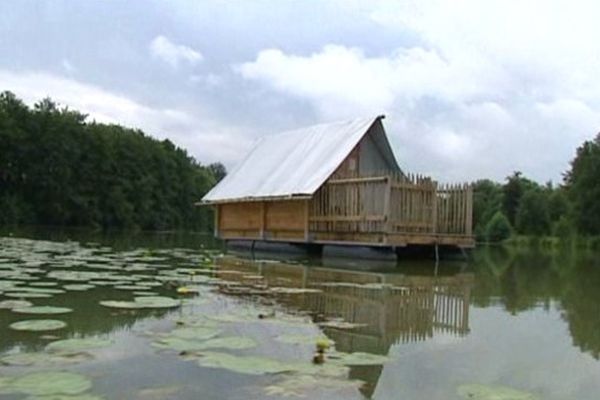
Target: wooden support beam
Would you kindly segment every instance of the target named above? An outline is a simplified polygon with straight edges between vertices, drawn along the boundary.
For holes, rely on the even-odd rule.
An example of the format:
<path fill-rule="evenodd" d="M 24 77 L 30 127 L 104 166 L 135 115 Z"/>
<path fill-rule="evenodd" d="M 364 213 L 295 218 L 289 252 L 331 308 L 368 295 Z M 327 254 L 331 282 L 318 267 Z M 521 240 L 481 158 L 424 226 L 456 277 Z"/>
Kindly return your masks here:
<path fill-rule="evenodd" d="M 260 220 L 259 233 L 259 237 L 264 240 L 266 236 L 266 213 L 267 203 L 265 202 L 261 202 L 260 205 Z"/>
<path fill-rule="evenodd" d="M 214 206 L 214 235 L 215 237 L 219 237 L 220 217 L 220 204 L 219 206 L 218 204 Z"/>
<path fill-rule="evenodd" d="M 305 201 L 304 214 L 304 219 L 305 223 L 304 230 L 304 237 L 305 241 L 309 242 L 310 240 L 310 200 L 306 200 L 308 201 Z"/>
<path fill-rule="evenodd" d="M 384 228 L 383 229 L 384 233 L 390 233 L 391 229 L 391 207 L 392 185 L 392 181 L 391 176 L 387 176 L 387 183 L 385 189 L 383 203 Z M 387 243 L 387 237 L 386 240 Z"/>
<path fill-rule="evenodd" d="M 309 219 L 310 222 L 368 222 L 385 221 L 385 215 L 361 215 L 339 216 L 334 215 L 332 216 L 311 216 Z"/>
<path fill-rule="evenodd" d="M 357 183 L 380 182 L 384 182 L 389 178 L 386 176 L 376 176 L 374 177 L 362 177 L 354 178 L 332 179 L 326 182 L 329 185 L 352 184 Z"/>
<path fill-rule="evenodd" d="M 466 216 L 466 220 L 465 224 L 466 224 L 465 234 L 469 236 L 472 236 L 472 229 L 473 207 L 473 188 L 471 184 L 469 184 L 467 190 L 467 197 Z"/>

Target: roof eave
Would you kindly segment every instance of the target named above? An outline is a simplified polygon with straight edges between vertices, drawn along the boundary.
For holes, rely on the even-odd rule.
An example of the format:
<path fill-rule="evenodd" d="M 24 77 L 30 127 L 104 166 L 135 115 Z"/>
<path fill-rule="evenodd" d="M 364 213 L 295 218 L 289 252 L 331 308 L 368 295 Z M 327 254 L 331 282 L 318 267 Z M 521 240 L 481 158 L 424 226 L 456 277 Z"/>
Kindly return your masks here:
<path fill-rule="evenodd" d="M 237 198 L 224 199 L 208 200 L 203 200 L 194 204 L 196 206 L 201 206 L 222 204 L 231 203 L 255 202 L 268 201 L 278 201 L 301 200 L 308 200 L 312 199 L 312 194 L 290 194 L 292 195 L 276 196 L 257 196 Z"/>

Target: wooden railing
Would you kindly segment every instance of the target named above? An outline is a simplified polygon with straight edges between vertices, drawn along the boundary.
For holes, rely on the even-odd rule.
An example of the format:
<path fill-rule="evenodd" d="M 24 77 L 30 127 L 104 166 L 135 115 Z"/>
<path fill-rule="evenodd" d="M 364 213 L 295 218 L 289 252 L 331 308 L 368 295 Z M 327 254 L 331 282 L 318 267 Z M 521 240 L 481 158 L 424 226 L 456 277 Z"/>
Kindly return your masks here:
<path fill-rule="evenodd" d="M 309 229 L 315 232 L 341 232 L 397 234 L 442 235 L 472 236 L 472 187 L 467 184 L 440 184 L 427 177 L 416 175 L 387 174 L 385 175 L 356 177 L 330 180 L 320 188 L 311 202 L 309 213 Z"/>

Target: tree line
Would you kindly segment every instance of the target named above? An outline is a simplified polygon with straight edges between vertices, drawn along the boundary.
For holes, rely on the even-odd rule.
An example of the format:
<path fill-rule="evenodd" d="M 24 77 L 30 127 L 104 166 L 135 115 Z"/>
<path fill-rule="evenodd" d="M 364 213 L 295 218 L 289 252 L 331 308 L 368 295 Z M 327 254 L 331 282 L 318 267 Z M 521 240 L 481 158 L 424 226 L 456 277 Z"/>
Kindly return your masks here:
<path fill-rule="evenodd" d="M 86 121 L 86 114 L 60 107 L 50 99 L 45 99 L 30 107 L 10 92 L 2 92 L 0 96 L 0 224 L 29 224 L 71 226 L 89 226 L 101 228 L 133 228 L 157 230 L 170 229 L 184 229 L 207 230 L 212 226 L 212 212 L 208 208 L 193 206 L 226 172 L 222 164 L 202 165 L 167 139 L 160 141 L 150 137 L 140 130 L 115 125 Z"/>
<path fill-rule="evenodd" d="M 574 158 L 560 185 L 554 185 L 550 182 L 542 185 L 527 178 L 518 171 L 507 177 L 504 184 L 485 179 L 474 182 L 473 217 L 475 234 L 478 240 L 494 242 L 509 238 L 512 234 L 535 236 L 554 236 L 562 239 L 574 237 L 575 235 L 590 236 L 600 235 L 600 133 L 594 139 L 584 142 L 577 150 Z"/>

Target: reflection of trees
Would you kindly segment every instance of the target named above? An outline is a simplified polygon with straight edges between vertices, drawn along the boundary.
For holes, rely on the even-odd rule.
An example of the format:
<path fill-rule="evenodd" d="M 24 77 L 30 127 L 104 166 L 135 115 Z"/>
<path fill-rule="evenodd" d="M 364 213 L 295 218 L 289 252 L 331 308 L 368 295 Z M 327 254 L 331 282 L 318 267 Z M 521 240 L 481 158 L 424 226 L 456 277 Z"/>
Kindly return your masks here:
<path fill-rule="evenodd" d="M 533 307 L 542 303 L 547 306 L 550 300 L 558 294 L 561 283 L 558 274 L 550 267 L 552 258 L 548 253 L 537 251 L 516 252 L 500 248 L 484 248 L 477 252 L 474 265 L 476 276 L 476 283 L 473 293 L 474 303 L 485 307 L 494 301 L 503 304 L 506 310 L 513 314 Z"/>
<path fill-rule="evenodd" d="M 348 322 L 362 325 L 354 329 L 344 329 L 332 327 L 324 328 L 324 333 L 336 342 L 336 349 L 346 352 L 368 352 L 387 355 L 391 346 L 396 343 L 427 340 L 439 332 L 448 332 L 459 335 L 467 334 L 469 330 L 469 301 L 473 278 L 472 274 L 458 274 L 450 276 L 416 276 L 393 273 L 381 273 L 318 267 L 280 263 L 257 262 L 231 257 L 224 257 L 217 260 L 217 275 L 229 280 L 236 280 L 249 289 L 236 292 L 245 297 L 256 292 L 258 287 L 294 287 L 319 289 L 319 292 L 277 296 L 276 301 L 293 309 L 309 312 L 315 322 L 338 318 Z M 371 396 L 383 367 L 378 365 L 351 368 L 351 378 L 360 379 L 368 383 L 363 389 L 363 394 Z"/>
<path fill-rule="evenodd" d="M 600 302 L 600 269 L 594 259 L 589 255 L 576 253 L 567 249 L 552 252 L 532 249 L 516 250 L 504 250 L 493 248 L 481 248 L 475 254 L 474 260 L 475 284 L 472 295 L 474 304 L 486 306 L 493 302 L 501 303 L 507 311 L 514 314 L 538 306 L 549 307 L 552 301 L 557 301 L 563 311 L 562 316 L 567 323 L 574 343 L 583 351 L 588 352 L 596 358 L 600 358 L 600 312 L 598 306 Z"/>
<path fill-rule="evenodd" d="M 573 339 L 573 343 L 584 351 L 589 353 L 596 359 L 600 358 L 600 265 L 594 265 L 593 261 L 589 259 L 581 259 L 577 261 L 575 268 L 571 269 L 569 275 L 562 278 L 568 283 L 562 291 L 562 298 L 563 318 L 568 322 L 570 333 Z"/>

